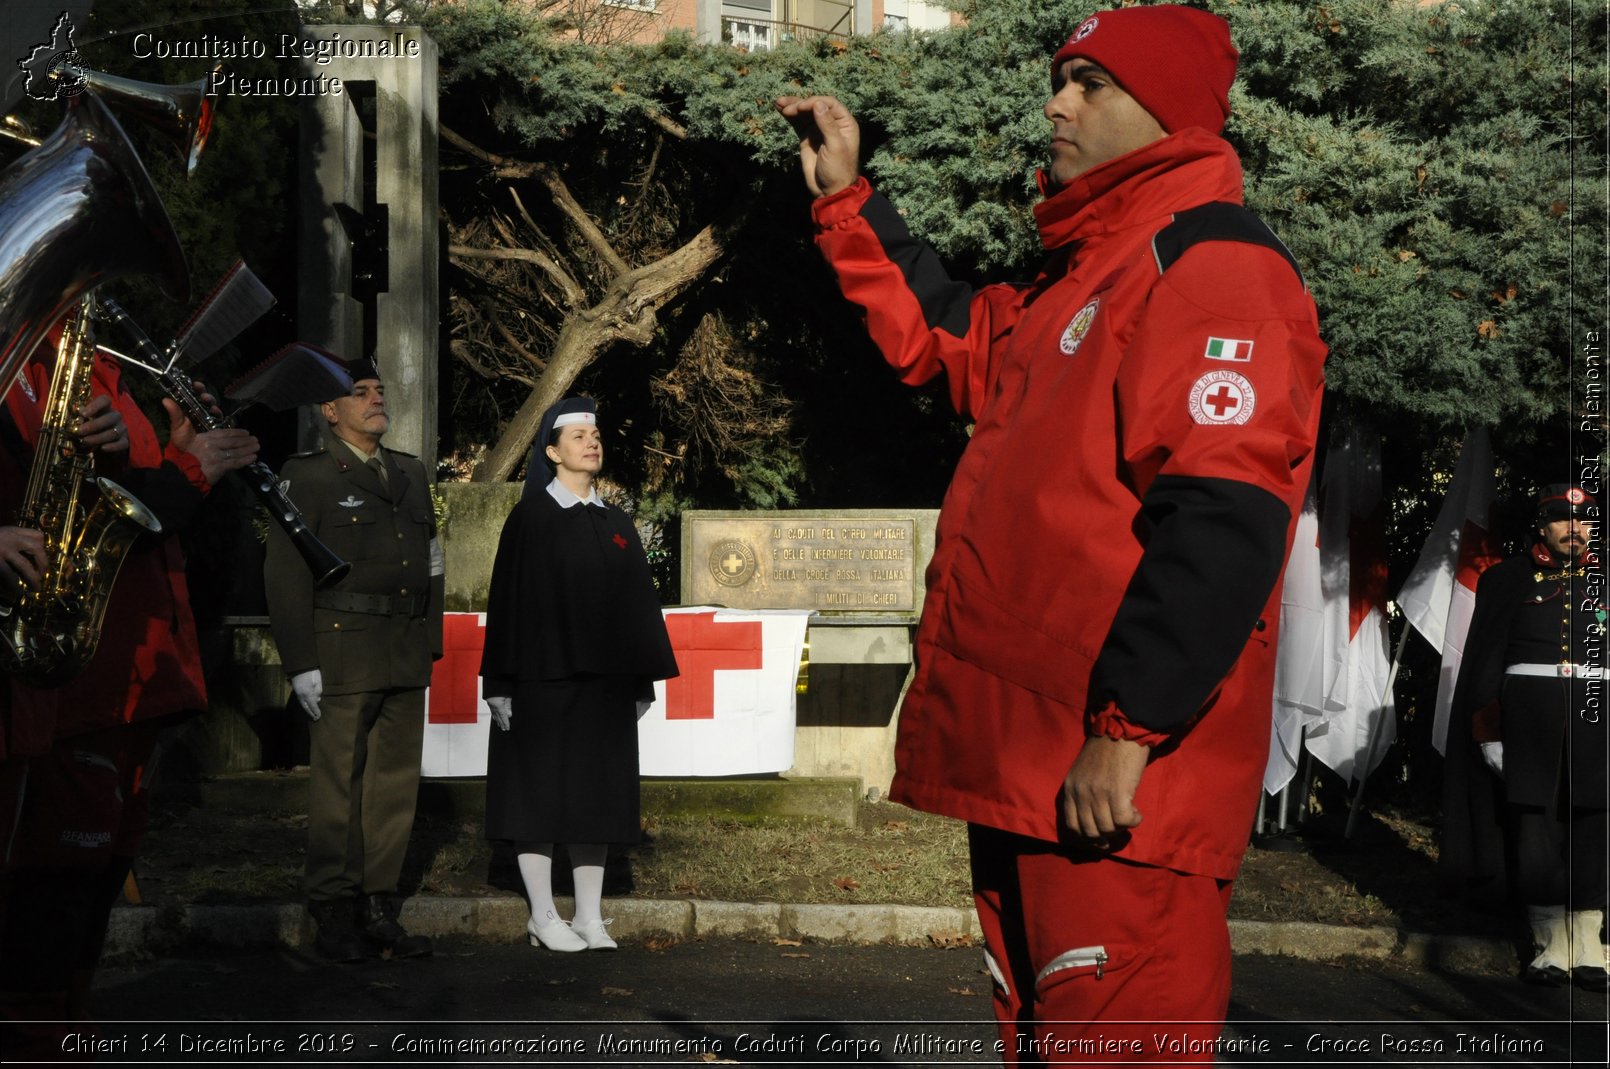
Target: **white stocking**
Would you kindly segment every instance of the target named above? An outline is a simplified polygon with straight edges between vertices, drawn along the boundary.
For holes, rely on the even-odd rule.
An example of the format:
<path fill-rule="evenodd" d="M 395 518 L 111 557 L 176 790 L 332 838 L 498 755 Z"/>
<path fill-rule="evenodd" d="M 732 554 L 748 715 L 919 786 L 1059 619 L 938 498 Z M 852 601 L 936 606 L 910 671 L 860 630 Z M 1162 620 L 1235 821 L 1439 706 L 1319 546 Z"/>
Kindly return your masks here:
<path fill-rule="evenodd" d="M 543 924 L 550 913 L 557 915 L 552 888 L 553 847 L 551 843 L 535 844 L 538 852 L 517 854 L 518 868 L 525 887 L 532 917 Z"/>
<path fill-rule="evenodd" d="M 607 844 L 566 844 L 572 864 L 576 906 L 572 925 L 579 927 L 601 918 L 601 903 Z"/>

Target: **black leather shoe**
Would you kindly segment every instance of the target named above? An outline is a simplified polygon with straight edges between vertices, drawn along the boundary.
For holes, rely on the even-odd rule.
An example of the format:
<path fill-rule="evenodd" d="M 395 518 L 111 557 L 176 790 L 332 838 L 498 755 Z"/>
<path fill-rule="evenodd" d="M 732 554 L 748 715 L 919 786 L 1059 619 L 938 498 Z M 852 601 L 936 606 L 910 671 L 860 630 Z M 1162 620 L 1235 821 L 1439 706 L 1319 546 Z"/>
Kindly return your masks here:
<path fill-rule="evenodd" d="M 1577 966 L 1572 970 L 1571 979 L 1575 986 L 1591 991 L 1601 992 L 1610 990 L 1610 972 L 1603 967 L 1591 966 Z"/>
<path fill-rule="evenodd" d="M 404 958 L 424 956 L 432 953 L 431 940 L 427 937 L 407 933 L 396 918 L 394 904 L 388 894 L 361 895 L 356 901 L 356 920 L 364 935 L 375 949 L 394 958 Z"/>
<path fill-rule="evenodd" d="M 330 961 L 344 963 L 358 961 L 370 956 L 369 944 L 354 924 L 350 899 L 336 899 L 310 902 L 307 907 L 317 926 L 314 948 L 319 955 Z"/>
<path fill-rule="evenodd" d="M 1544 966 L 1528 965 L 1524 972 L 1523 977 L 1526 982 L 1534 985 L 1555 987 L 1565 985 L 1572 980 L 1571 974 L 1564 969 L 1554 965 L 1550 964 Z"/>

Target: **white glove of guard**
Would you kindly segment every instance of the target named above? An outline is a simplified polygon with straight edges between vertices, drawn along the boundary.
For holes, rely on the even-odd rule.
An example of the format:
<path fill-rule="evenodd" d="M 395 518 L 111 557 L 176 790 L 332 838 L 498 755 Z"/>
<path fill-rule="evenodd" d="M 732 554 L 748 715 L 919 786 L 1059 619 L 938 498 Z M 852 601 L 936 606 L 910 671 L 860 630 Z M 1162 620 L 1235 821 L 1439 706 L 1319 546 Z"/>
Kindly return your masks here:
<path fill-rule="evenodd" d="M 492 719 L 499 729 L 506 731 L 510 730 L 512 719 L 512 697 L 500 696 L 502 697 L 489 697 L 485 699 L 490 711 Z"/>
<path fill-rule="evenodd" d="M 1503 766 L 1503 743 L 1499 741 L 1479 743 L 1482 756 L 1489 768 L 1502 779 L 1504 773 Z"/>
<path fill-rule="evenodd" d="M 322 675 L 320 669 L 313 669 L 293 676 L 290 680 L 293 694 L 311 721 L 318 721 L 322 714 L 319 701 L 322 696 Z"/>

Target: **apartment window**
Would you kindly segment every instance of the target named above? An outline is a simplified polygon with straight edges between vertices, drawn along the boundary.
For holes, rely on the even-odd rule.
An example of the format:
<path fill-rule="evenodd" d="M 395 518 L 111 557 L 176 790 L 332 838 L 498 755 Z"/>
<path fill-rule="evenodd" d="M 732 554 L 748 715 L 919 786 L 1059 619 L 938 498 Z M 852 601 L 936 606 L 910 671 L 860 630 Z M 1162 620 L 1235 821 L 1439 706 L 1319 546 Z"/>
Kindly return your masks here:
<path fill-rule="evenodd" d="M 604 6 L 647 12 L 653 12 L 657 10 L 658 0 L 601 0 Z"/>
<path fill-rule="evenodd" d="M 729 44 L 754 52 L 770 50 L 773 44 L 773 25 L 765 23 L 755 23 L 729 17 L 723 17 L 724 36 Z"/>

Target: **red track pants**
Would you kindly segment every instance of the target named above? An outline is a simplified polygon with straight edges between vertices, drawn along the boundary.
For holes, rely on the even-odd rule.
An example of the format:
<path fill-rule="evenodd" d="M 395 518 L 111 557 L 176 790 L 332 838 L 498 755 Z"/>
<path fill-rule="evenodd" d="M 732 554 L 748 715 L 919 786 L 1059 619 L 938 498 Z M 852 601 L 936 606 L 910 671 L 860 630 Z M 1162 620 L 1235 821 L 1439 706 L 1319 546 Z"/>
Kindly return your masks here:
<path fill-rule="evenodd" d="M 995 1009 L 1005 1064 L 1033 1066 L 1093 1062 L 1167 1062 L 1212 1064 L 1230 995 L 1230 949 L 1226 919 L 1230 882 L 1122 861 L 974 825 L 970 829 L 973 887 L 995 985 Z"/>

